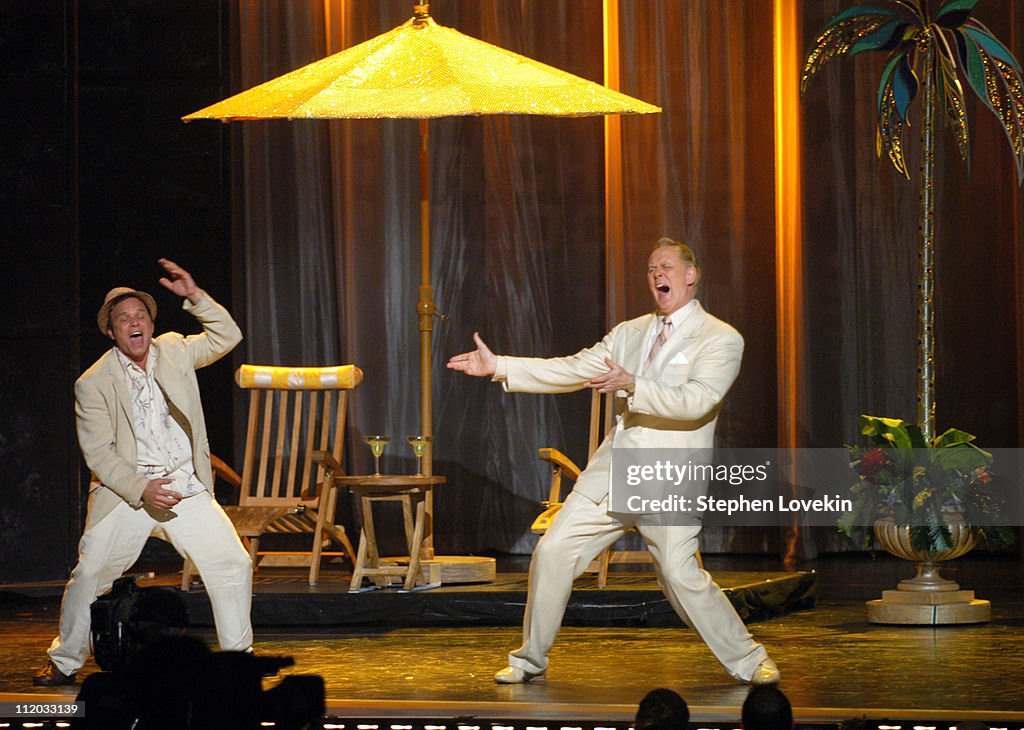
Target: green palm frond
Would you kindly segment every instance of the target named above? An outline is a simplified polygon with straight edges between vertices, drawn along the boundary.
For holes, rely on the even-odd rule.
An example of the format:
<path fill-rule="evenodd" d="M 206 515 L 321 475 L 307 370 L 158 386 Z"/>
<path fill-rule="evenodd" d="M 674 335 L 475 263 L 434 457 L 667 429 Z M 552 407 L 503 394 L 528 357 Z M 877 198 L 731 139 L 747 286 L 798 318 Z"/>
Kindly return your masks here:
<path fill-rule="evenodd" d="M 940 103 L 944 110 L 947 122 L 952 131 L 961 157 L 969 172 L 970 168 L 970 157 L 969 134 L 963 88 L 959 80 L 955 62 L 945 54 L 940 54 L 939 58 L 942 83 L 939 87 Z"/>
<path fill-rule="evenodd" d="M 815 40 L 802 70 L 801 91 L 805 91 L 809 81 L 829 60 L 841 55 L 855 55 L 867 51 L 887 51 L 889 55 L 878 88 L 877 109 L 876 152 L 880 157 L 884 151 L 899 174 L 909 177 L 904 159 L 903 132 L 908 123 L 907 111 L 923 83 L 933 84 L 960 155 L 969 169 L 969 133 L 964 92 L 959 76 L 964 75 L 969 86 L 998 119 L 1009 141 L 1016 165 L 1019 183 L 1024 184 L 1024 85 L 1021 66 L 1010 50 L 982 23 L 972 16 L 980 0 L 946 0 L 930 19 L 919 0 L 878 0 L 873 3 L 856 5 L 838 14 L 829 21 Z M 922 54 L 917 53 L 922 44 L 934 44 L 938 61 L 932 78 L 923 78 L 918 67 Z"/>
<path fill-rule="evenodd" d="M 955 28 L 960 26 L 969 19 L 980 0 L 949 0 L 949 2 L 944 3 L 936 14 L 935 21 L 938 26 L 945 28 Z"/>
<path fill-rule="evenodd" d="M 909 60 L 909 51 L 903 51 L 892 56 L 882 74 L 878 92 L 878 121 L 876 137 L 876 154 L 880 155 L 884 149 L 897 172 L 909 178 L 903 154 L 903 131 L 906 125 L 907 109 L 911 101 L 915 98 L 919 84 Z"/>
<path fill-rule="evenodd" d="M 1024 91 L 1022 85 L 1020 65 L 1010 51 L 982 24 L 974 20 L 968 20 L 960 27 L 953 30 L 959 55 L 968 83 L 977 95 L 999 120 L 1009 141 L 1015 160 L 1019 183 L 1024 182 Z"/>
<path fill-rule="evenodd" d="M 814 45 L 806 59 L 801 78 L 801 92 L 805 90 L 808 82 L 830 59 L 849 53 L 853 55 L 867 50 L 892 49 L 902 39 L 906 28 L 913 20 L 904 9 L 876 5 L 857 5 L 835 16 L 825 27 L 815 40 Z"/>
<path fill-rule="evenodd" d="M 1022 72 L 1021 66 L 1012 53 L 984 24 L 975 19 L 969 19 L 957 28 L 964 34 L 971 37 L 985 52 L 1009 65 L 1018 73 Z"/>

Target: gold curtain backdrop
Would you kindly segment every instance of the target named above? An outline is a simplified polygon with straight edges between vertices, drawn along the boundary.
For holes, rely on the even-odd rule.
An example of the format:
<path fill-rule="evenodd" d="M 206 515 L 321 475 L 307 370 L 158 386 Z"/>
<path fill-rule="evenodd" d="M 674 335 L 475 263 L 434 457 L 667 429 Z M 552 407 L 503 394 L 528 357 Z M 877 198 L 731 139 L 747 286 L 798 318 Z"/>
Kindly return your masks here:
<path fill-rule="evenodd" d="M 540 446 L 555 446 L 584 462 L 588 396 L 505 395 L 495 384 L 454 375 L 443 367 L 449 355 L 469 349 L 474 329 L 498 352 L 542 356 L 573 353 L 604 335 L 609 297 L 627 318 L 650 309 L 643 270 L 650 244 L 664 234 L 691 242 L 705 266 L 699 297 L 709 311 L 734 324 L 746 338 L 745 364 L 720 420 L 720 441 L 731 446 L 772 446 L 777 438 L 772 0 L 619 0 L 621 91 L 664 108 L 660 115 L 622 118 L 622 244 L 606 257 L 604 124 L 601 118 L 459 117 L 431 121 L 432 276 L 438 310 L 451 319 L 434 322 L 434 470 L 449 479 L 434 501 L 438 552 L 531 551 L 535 539 L 527 530 L 548 490 L 547 471 L 535 455 Z M 235 154 L 236 241 L 248 362 L 290 365 L 356 362 L 367 374 L 352 403 L 350 471 L 365 472 L 373 461 L 358 437 L 371 431 L 394 437 L 383 457 L 385 472 L 409 471 L 415 463 L 403 437 L 419 428 L 418 338 L 415 305 L 419 280 L 418 135 L 414 120 L 299 121 L 231 124 Z M 853 441 L 859 411 L 912 418 L 914 403 L 914 302 L 917 190 L 874 159 L 873 106 L 877 69 L 859 60 L 829 66 L 803 101 L 804 193 L 805 379 L 794 396 L 804 400 L 800 437 L 806 445 L 835 446 Z M 995 447 L 1018 441 L 1021 197 L 1012 187 L 1012 164 L 1003 138 L 972 108 L 975 163 L 969 188 L 953 154 L 941 156 L 939 243 L 939 424 L 964 427 Z M 410 0 L 237 1 L 232 94 L 391 29 L 411 17 Z M 435 0 L 430 11 L 438 23 L 595 81 L 603 81 L 602 0 Z M 704 550 L 779 551 L 781 537 L 772 529 L 706 533 Z M 988 0 L 984 20 L 1021 58 L 1021 0 Z M 823 22 L 850 3 L 826 0 L 801 4 L 807 45 Z M 804 554 L 844 545 L 826 529 L 803 543 Z M 608 261 L 623 260 L 624 271 L 609 271 Z"/>

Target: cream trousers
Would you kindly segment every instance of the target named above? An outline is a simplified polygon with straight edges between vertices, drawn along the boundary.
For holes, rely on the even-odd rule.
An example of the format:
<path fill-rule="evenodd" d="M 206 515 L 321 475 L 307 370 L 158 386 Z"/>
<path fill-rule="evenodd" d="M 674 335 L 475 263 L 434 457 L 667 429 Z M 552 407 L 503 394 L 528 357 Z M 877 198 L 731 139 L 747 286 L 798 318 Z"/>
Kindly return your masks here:
<path fill-rule="evenodd" d="M 509 664 L 533 673 L 544 672 L 547 667 L 547 656 L 558 632 L 574 581 L 595 557 L 619 538 L 629 526 L 635 526 L 645 541 L 654 559 L 659 584 L 679 617 L 695 630 L 730 674 L 739 680 L 748 680 L 767 655 L 763 646 L 754 641 L 728 599 L 707 572 L 698 567 L 696 556 L 700 526 L 662 526 L 645 524 L 642 515 L 633 523 L 625 523 L 607 511 L 607 497 L 599 503 L 573 492 L 568 497 L 549 528 L 537 544 L 531 562 L 523 631 L 523 645 L 509 655 Z"/>
<path fill-rule="evenodd" d="M 211 603 L 220 649 L 226 651 L 245 651 L 253 645 L 250 613 L 252 590 L 252 567 L 250 558 L 237 535 L 229 518 L 207 491 L 177 503 L 171 519 L 157 520 L 144 509 L 134 509 L 126 502 L 121 502 L 112 511 L 84 533 L 79 544 L 79 558 L 64 591 L 58 637 L 54 639 L 48 651 L 51 661 L 65 674 L 75 673 L 89 656 L 91 616 L 90 607 L 95 599 L 109 590 L 114 582 L 138 559 L 149 536 L 155 528 L 182 554 L 192 559 L 203 579 Z"/>

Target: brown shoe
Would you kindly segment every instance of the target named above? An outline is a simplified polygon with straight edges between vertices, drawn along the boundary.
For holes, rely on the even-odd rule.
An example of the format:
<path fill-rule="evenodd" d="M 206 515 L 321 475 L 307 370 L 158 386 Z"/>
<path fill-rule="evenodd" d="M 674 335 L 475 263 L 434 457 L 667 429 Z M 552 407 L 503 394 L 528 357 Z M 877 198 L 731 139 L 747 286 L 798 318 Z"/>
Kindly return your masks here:
<path fill-rule="evenodd" d="M 63 674 L 52 661 L 48 661 L 44 666 L 35 672 L 33 679 L 33 685 L 38 686 L 54 686 L 72 684 L 76 683 L 76 678 L 75 673 L 68 675 Z"/>

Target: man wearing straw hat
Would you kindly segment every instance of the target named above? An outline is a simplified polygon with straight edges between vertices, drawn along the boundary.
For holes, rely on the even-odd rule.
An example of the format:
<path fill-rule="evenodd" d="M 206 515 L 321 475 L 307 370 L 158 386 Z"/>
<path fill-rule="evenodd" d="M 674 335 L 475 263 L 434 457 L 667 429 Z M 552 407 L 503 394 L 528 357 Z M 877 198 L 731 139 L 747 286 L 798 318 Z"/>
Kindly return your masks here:
<path fill-rule="evenodd" d="M 206 428 L 195 371 L 218 360 L 239 344 L 243 335 L 227 311 L 196 285 L 190 274 L 172 261 L 159 259 L 167 275 L 159 281 L 165 288 L 186 300 L 183 307 L 201 322 L 204 332 L 189 336 L 169 332 L 153 340 L 156 303 L 150 294 L 127 287 L 110 290 L 96 318 L 100 330 L 115 344 L 75 382 L 76 422 L 80 448 L 92 473 L 85 530 L 79 544 L 79 560 L 64 591 L 59 634 L 48 649 L 49 661 L 34 674 L 34 684 L 44 686 L 70 684 L 90 653 L 90 607 L 139 556 L 149 535 L 155 531 L 194 561 L 204 580 L 213 611 L 220 648 L 227 651 L 251 650 L 251 561 L 229 519 L 213 498 L 213 477 Z"/>
<path fill-rule="evenodd" d="M 645 515 L 625 515 L 609 510 L 613 448 L 711 449 L 716 422 L 723 399 L 739 372 L 744 340 L 734 328 L 705 312 L 695 296 L 701 268 L 689 246 L 665 237 L 656 243 L 648 259 L 647 282 L 657 311 L 617 325 L 601 342 L 572 356 L 548 359 L 496 356 L 475 332 L 476 350 L 451 357 L 447 367 L 476 376 L 489 376 L 511 392 L 559 393 L 588 388 L 616 395 L 616 420 L 534 551 L 531 562 L 522 646 L 509 655 L 509 665 L 495 674 L 496 683 L 519 684 L 543 676 L 547 669 L 547 656 L 557 634 L 576 577 L 629 527 L 634 525 L 648 545 L 657 567 L 659 583 L 679 617 L 695 629 L 732 677 L 754 684 L 772 684 L 781 675 L 761 644 L 754 641 L 728 599 L 696 560 L 700 524 L 661 524 Z"/>

